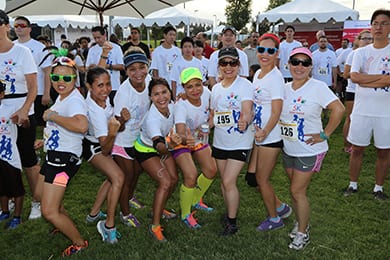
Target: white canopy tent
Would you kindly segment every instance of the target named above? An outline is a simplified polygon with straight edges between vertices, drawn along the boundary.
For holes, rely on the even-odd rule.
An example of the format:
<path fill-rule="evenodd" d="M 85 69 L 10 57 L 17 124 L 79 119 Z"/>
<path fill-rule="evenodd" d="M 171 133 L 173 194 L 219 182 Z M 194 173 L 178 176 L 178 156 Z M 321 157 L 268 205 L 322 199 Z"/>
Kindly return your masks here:
<path fill-rule="evenodd" d="M 192 13 L 184 9 L 177 7 L 170 7 L 154 12 L 147 16 L 143 19 L 138 19 L 126 17 L 115 17 L 112 21 L 113 26 L 117 25 L 117 24 L 124 28 L 130 25 L 134 27 L 138 27 L 142 24 L 147 27 L 151 27 L 155 25 L 160 26 L 164 26 L 170 24 L 174 26 L 179 26 L 182 22 L 186 27 L 187 34 L 189 37 L 189 31 L 190 25 L 194 24 L 213 25 L 213 20 L 198 17 L 195 13 Z"/>
<path fill-rule="evenodd" d="M 342 5 L 329 0 L 294 0 L 292 1 L 280 6 L 269 11 L 258 15 L 256 20 L 257 26 L 262 22 L 266 20 L 271 23 L 275 23 L 282 19 L 286 23 L 298 22 L 305 23 L 309 23 L 315 20 L 320 23 L 325 23 L 332 19 L 336 21 L 336 22 L 348 20 L 358 20 L 359 15 L 358 11 L 348 8 Z"/>
<path fill-rule="evenodd" d="M 35 23 L 42 27 L 47 26 L 52 27 L 50 28 L 55 28 L 59 26 L 66 28 L 70 26 L 74 27 L 85 28 L 91 28 L 100 24 L 98 16 L 91 16 L 82 15 L 84 16 L 76 15 L 41 15 L 39 16 L 27 16 L 31 23 Z M 104 17 L 104 19 L 108 24 L 108 17 Z"/>

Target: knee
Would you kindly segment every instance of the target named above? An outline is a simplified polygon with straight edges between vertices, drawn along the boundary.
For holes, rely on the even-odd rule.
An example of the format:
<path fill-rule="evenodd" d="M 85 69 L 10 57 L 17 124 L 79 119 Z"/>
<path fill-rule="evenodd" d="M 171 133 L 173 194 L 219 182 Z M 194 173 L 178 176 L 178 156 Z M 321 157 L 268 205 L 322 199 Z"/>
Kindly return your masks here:
<path fill-rule="evenodd" d="M 304 199 L 306 197 L 306 193 L 305 191 L 294 187 L 290 187 L 290 190 L 291 196 L 294 201 L 298 201 Z"/>
<path fill-rule="evenodd" d="M 183 174 L 184 179 L 183 182 L 184 183 L 186 187 L 192 188 L 196 186 L 197 180 L 197 173 L 187 173 L 189 174 L 185 173 L 187 174 Z"/>
<path fill-rule="evenodd" d="M 41 203 L 41 212 L 44 218 L 48 220 L 50 223 L 55 218 L 57 213 L 58 213 L 58 209 L 57 211 L 52 207 L 50 207 L 44 203 Z"/>

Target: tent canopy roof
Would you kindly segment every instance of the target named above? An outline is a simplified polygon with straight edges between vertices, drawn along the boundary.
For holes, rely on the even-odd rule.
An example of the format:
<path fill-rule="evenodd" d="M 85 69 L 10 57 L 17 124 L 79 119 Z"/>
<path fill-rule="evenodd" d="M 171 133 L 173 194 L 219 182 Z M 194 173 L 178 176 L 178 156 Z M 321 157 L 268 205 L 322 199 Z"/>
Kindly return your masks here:
<path fill-rule="evenodd" d="M 294 0 L 257 16 L 257 23 L 260 23 L 265 20 L 269 22 L 274 23 L 282 19 L 286 23 L 290 23 L 295 21 L 299 21 L 303 23 L 311 22 L 314 19 L 321 23 L 325 23 L 332 19 L 336 21 L 344 21 L 349 19 L 356 20 L 358 19 L 359 15 L 358 11 L 348 8 L 342 5 L 329 0 Z"/>

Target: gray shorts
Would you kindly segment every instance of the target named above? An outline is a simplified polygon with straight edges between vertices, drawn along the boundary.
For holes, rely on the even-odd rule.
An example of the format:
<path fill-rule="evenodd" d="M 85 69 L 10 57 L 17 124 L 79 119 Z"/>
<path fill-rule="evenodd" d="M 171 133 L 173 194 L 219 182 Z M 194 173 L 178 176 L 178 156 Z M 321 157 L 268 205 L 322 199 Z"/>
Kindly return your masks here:
<path fill-rule="evenodd" d="M 291 168 L 304 172 L 319 172 L 324 158 L 325 158 L 326 152 L 318 154 L 313 156 L 303 157 L 296 157 L 287 155 L 283 150 L 282 154 L 282 158 L 284 166 L 287 169 Z"/>

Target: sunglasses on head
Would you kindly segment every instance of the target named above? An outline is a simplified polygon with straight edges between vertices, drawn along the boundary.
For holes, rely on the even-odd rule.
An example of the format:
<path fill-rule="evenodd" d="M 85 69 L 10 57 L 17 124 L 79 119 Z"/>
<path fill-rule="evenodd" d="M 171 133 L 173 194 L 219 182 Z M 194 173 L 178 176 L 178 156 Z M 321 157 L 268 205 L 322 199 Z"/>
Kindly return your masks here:
<path fill-rule="evenodd" d="M 75 77 L 76 79 L 76 75 L 75 74 L 69 75 L 62 75 L 54 74 L 50 74 L 50 77 L 53 82 L 57 82 L 61 80 L 67 83 L 71 82 Z"/>
<path fill-rule="evenodd" d="M 26 28 L 29 26 L 26 24 L 14 24 L 14 28 L 20 28 L 18 27 L 22 28 Z"/>
<path fill-rule="evenodd" d="M 225 66 L 230 65 L 232 67 L 237 67 L 239 64 L 239 60 L 225 61 L 223 60 L 218 62 L 219 66 L 223 67 L 227 67 Z"/>
<path fill-rule="evenodd" d="M 276 48 L 269 48 L 261 46 L 258 46 L 257 49 L 258 53 L 262 54 L 266 52 L 270 55 L 272 55 L 276 53 L 278 49 Z"/>
<path fill-rule="evenodd" d="M 312 64 L 311 60 L 304 60 L 294 59 L 290 59 L 290 64 L 293 66 L 299 66 L 297 65 L 302 64 L 303 67 L 308 67 L 312 65 Z"/>

